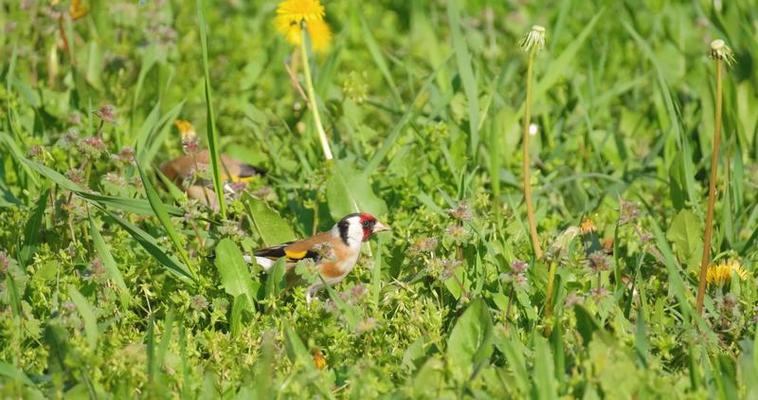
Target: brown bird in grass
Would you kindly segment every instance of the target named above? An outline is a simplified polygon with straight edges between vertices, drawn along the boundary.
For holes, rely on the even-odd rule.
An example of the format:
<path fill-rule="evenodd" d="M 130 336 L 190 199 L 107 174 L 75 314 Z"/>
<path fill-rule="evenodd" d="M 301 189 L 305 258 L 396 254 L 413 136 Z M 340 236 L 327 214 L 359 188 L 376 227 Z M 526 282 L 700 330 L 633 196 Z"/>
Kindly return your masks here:
<path fill-rule="evenodd" d="M 204 172 L 210 170 L 210 153 L 206 150 L 195 153 L 186 154 L 164 163 L 160 167 L 160 172 L 173 182 L 182 187 L 186 186 L 185 190 L 189 198 L 197 200 L 214 209 L 218 207 L 216 197 L 212 187 L 212 180 L 203 178 Z M 230 183 L 248 183 L 253 177 L 264 175 L 266 171 L 233 158 L 225 154 L 220 154 L 220 164 L 221 180 Z"/>
<path fill-rule="evenodd" d="M 303 260 L 312 260 L 315 264 L 320 276 L 323 280 L 319 279 L 306 290 L 306 299 L 309 304 L 314 295 L 326 285 L 332 286 L 342 281 L 355 266 L 360 254 L 361 244 L 376 233 L 389 230 L 388 226 L 383 224 L 370 214 L 366 213 L 354 213 L 344 217 L 330 230 L 305 239 L 289 242 L 255 251 L 255 262 L 267 271 L 273 267 L 277 260 L 284 258 L 287 270 L 292 271 L 297 262 Z"/>

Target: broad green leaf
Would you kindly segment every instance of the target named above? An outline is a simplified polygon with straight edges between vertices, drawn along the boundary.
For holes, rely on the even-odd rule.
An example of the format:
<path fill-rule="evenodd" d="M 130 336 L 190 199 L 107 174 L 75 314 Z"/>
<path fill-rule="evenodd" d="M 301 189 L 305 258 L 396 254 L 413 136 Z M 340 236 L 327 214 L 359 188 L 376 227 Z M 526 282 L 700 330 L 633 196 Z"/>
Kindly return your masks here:
<path fill-rule="evenodd" d="M 243 201 L 253 224 L 253 227 L 260 237 L 265 246 L 269 246 L 291 241 L 295 239 L 295 235 L 289 223 L 278 215 L 275 211 L 268 207 L 265 202 L 249 195 L 244 195 Z"/>
<path fill-rule="evenodd" d="M 252 305 L 248 301 L 246 296 L 235 296 L 233 299 L 231 314 L 229 318 L 230 329 L 232 337 L 237 337 L 241 331 L 243 326 L 242 322 L 243 312 L 245 310 L 252 310 Z"/>
<path fill-rule="evenodd" d="M 487 363 L 492 352 L 492 323 L 488 308 L 482 299 L 478 299 L 471 302 L 467 309 L 457 321 L 450 335 L 447 346 L 447 357 L 454 375 L 460 382 L 470 379 L 484 363 Z"/>
<path fill-rule="evenodd" d="M 98 336 L 97 319 L 93 308 L 82 294 L 73 286 L 69 286 L 69 294 L 73 303 L 75 304 L 80 315 L 84 323 L 84 329 L 88 345 L 93 352 L 96 349 Z"/>
<path fill-rule="evenodd" d="M 536 398 L 542 400 L 550 400 L 557 399 L 558 395 L 554 367 L 554 361 L 547 340 L 535 331 L 534 337 L 535 347 L 535 354 L 533 380 L 533 387 L 536 394 Z"/>
<path fill-rule="evenodd" d="M 581 335 L 583 344 L 586 346 L 591 342 L 593 335 L 600 327 L 599 323 L 595 319 L 584 307 L 580 305 L 573 306 L 577 322 L 577 329 Z"/>
<path fill-rule="evenodd" d="M 699 268 L 702 259 L 703 245 L 702 235 L 703 229 L 703 225 L 698 217 L 693 213 L 687 209 L 683 209 L 674 217 L 666 234 L 666 238 L 673 244 L 673 248 L 679 260 L 686 264 L 690 272 L 696 272 Z"/>
<path fill-rule="evenodd" d="M 387 207 L 383 200 L 378 197 L 374 192 L 369 180 L 366 176 L 358 172 L 355 166 L 343 161 L 335 160 L 330 171 L 330 176 L 327 182 L 326 195 L 330 213 L 334 220 L 338 220 L 351 213 L 358 212 L 368 212 L 378 216 L 385 214 L 387 211 Z"/>
<path fill-rule="evenodd" d="M 284 278 L 286 273 L 285 258 L 279 258 L 268 271 L 268 275 L 266 283 L 265 298 L 270 299 L 279 295 L 285 286 Z"/>
<path fill-rule="evenodd" d="M 527 369 L 526 364 L 525 354 L 527 350 L 523 344 L 519 340 L 517 335 L 511 334 L 509 335 L 498 330 L 495 330 L 495 345 L 505 358 L 506 362 L 504 367 L 513 377 L 519 392 L 525 395 L 528 391 L 530 386 L 530 376 Z"/>
<path fill-rule="evenodd" d="M 254 305 L 257 294 L 260 284 L 252 280 L 250 271 L 244 262 L 242 254 L 237 246 L 231 239 L 225 238 L 220 241 L 215 250 L 216 254 L 215 265 L 219 273 L 221 279 L 221 283 L 226 293 L 234 297 L 242 295 L 246 298 L 250 306 Z"/>
<path fill-rule="evenodd" d="M 441 391 L 443 390 L 445 379 L 445 363 L 436 356 L 432 356 L 424 363 L 416 374 L 413 379 L 413 386 L 414 392 L 418 398 L 446 398 Z"/>

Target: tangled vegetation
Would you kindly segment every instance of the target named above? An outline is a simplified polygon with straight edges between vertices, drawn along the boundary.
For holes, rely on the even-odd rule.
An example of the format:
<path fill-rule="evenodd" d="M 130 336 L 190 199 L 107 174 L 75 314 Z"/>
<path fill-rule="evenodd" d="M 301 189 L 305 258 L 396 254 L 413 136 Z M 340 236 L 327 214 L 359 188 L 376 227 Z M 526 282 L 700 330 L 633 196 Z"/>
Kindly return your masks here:
<path fill-rule="evenodd" d="M 4 398 L 729 398 L 758 398 L 758 8 L 750 1 L 498 1 L 196 0 L 0 0 L 0 233 L 0 395 Z M 258 248 L 313 235 L 356 210 L 371 212 L 393 229 L 365 243 L 358 267 L 340 284 L 325 289 L 308 305 L 305 285 L 290 285 L 280 268 L 269 274 L 243 260 Z M 157 167 L 174 157 L 209 150 L 209 167 L 193 170 L 191 180 L 206 184 L 202 197 L 184 194 L 186 182 L 170 182 Z M 224 180 L 221 152 L 267 172 L 241 182 Z M 294 272 L 307 283 L 320 279 L 309 263 L 300 262 Z"/>

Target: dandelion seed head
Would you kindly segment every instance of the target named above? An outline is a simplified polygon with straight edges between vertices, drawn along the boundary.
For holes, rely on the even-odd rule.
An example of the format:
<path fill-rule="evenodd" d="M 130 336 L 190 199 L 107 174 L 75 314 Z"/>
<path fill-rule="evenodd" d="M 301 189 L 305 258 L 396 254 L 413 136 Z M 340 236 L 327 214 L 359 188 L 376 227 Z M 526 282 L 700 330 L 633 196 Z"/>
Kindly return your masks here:
<path fill-rule="evenodd" d="M 721 39 L 717 39 L 712 41 L 710 47 L 710 57 L 716 60 L 720 60 L 724 62 L 730 67 L 735 61 L 734 55 L 732 49 L 726 45 L 725 41 Z"/>
<path fill-rule="evenodd" d="M 525 34 L 520 41 L 519 45 L 525 52 L 529 52 L 533 50 L 537 52 L 543 49 L 545 45 L 546 39 L 546 32 L 545 28 L 539 25 L 533 25 L 530 31 Z"/>

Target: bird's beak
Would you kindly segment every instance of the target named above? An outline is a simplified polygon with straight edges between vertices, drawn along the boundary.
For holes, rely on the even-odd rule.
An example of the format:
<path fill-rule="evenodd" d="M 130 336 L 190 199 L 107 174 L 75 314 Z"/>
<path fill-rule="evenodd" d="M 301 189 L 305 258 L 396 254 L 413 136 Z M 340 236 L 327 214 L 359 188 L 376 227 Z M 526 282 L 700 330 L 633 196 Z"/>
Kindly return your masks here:
<path fill-rule="evenodd" d="M 374 226 L 373 233 L 383 232 L 384 231 L 388 231 L 392 229 L 388 226 L 377 221 L 375 225 Z"/>

